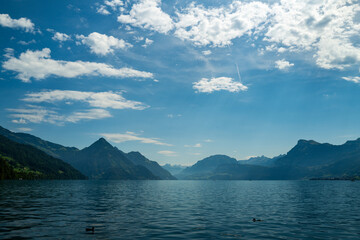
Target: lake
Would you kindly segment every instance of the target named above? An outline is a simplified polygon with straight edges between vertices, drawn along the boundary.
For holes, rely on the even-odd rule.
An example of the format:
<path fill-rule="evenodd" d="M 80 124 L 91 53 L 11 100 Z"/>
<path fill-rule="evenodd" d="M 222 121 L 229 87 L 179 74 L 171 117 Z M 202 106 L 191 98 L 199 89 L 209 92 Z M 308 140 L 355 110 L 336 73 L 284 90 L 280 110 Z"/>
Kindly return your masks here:
<path fill-rule="evenodd" d="M 0 181 L 0 239 L 360 239 L 360 182 L 340 181 L 81 181 Z M 85 231 L 86 227 L 95 227 L 94 233 Z M 264 220 L 253 223 L 253 218 Z"/>

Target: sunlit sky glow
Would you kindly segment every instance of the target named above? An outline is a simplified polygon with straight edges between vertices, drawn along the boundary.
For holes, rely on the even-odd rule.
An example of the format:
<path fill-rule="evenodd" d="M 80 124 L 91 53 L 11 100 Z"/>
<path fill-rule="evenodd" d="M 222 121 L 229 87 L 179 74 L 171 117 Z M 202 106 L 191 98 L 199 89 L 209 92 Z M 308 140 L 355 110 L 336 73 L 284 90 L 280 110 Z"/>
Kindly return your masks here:
<path fill-rule="evenodd" d="M 147 0 L 129 1 L 124 0 L 86 1 L 9 0 L 0 2 L 1 67 L 0 80 L 0 125 L 15 132 L 28 132 L 44 139 L 68 146 L 85 147 L 102 137 L 125 152 L 135 150 L 162 164 L 167 163 L 188 165 L 212 154 L 224 154 L 240 159 L 258 155 L 275 156 L 287 152 L 300 139 L 309 139 L 336 144 L 360 137 L 360 36 L 360 3 L 354 0 L 282 0 L 256 1 L 218 0 L 200 1 Z"/>

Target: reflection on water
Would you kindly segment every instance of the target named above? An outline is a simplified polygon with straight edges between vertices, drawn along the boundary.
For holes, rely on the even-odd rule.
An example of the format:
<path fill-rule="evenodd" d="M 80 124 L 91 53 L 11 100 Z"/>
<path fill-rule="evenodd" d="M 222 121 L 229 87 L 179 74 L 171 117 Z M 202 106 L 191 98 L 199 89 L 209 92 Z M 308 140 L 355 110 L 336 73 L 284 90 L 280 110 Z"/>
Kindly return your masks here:
<path fill-rule="evenodd" d="M 0 239 L 154 239 L 358 239 L 360 235 L 360 182 L 338 181 L 2 181 L 0 185 Z M 95 227 L 95 233 L 85 231 L 86 227 Z M 253 222 L 252 218 L 262 219 L 262 222 Z"/>

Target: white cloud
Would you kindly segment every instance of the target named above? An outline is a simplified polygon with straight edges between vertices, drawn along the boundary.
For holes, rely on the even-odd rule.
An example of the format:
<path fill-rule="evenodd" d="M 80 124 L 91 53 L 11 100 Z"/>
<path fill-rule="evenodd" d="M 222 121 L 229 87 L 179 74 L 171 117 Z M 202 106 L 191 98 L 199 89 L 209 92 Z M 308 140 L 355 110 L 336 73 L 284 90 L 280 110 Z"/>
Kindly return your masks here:
<path fill-rule="evenodd" d="M 203 141 L 209 143 L 212 142 L 214 141 L 212 139 L 207 139 Z"/>
<path fill-rule="evenodd" d="M 105 133 L 99 134 L 104 137 L 110 141 L 117 143 L 120 143 L 130 141 L 138 141 L 142 143 L 159 145 L 168 146 L 173 146 L 170 144 L 164 143 L 155 138 L 147 138 L 139 136 L 136 134 L 132 132 L 127 132 L 123 134 L 119 133 Z"/>
<path fill-rule="evenodd" d="M 211 93 L 215 91 L 225 90 L 226 91 L 233 92 L 246 91 L 248 88 L 240 82 L 234 82 L 232 78 L 226 77 L 220 77 L 216 78 L 210 78 L 212 79 L 203 78 L 199 81 L 193 83 L 193 88 L 197 90 L 198 92 Z"/>
<path fill-rule="evenodd" d="M 200 5 L 196 5 L 193 3 L 181 12 L 177 12 L 178 21 L 175 25 L 176 27 L 175 35 L 181 39 L 188 40 L 197 45 L 203 46 L 208 45 L 223 47 L 231 44 L 231 41 L 244 35 L 251 35 L 261 24 L 265 22 L 268 16 L 270 9 L 268 5 L 257 1 L 245 3 L 238 1 L 234 1 L 226 7 L 222 6 L 218 8 L 206 8 Z"/>
<path fill-rule="evenodd" d="M 34 129 L 28 128 L 17 128 L 18 131 L 27 132 L 29 132 L 33 130 Z"/>
<path fill-rule="evenodd" d="M 356 39 L 360 30 L 360 21 L 357 20 L 360 9 L 360 5 L 356 3 L 358 1 L 344 0 L 319 1 L 305 0 L 281 0 L 281 2 L 277 3 L 272 6 L 272 14 L 268 21 L 269 26 L 265 33 L 265 40 L 272 43 L 277 43 L 276 48 L 278 52 L 291 51 L 296 52 L 305 51 L 314 52 L 314 57 L 316 62 L 319 67 L 327 69 L 343 69 L 356 63 L 360 62 L 360 48 L 356 43 Z"/>
<path fill-rule="evenodd" d="M 198 143 L 194 145 L 184 145 L 184 147 L 188 147 L 197 148 L 201 148 L 202 147 L 201 143 Z"/>
<path fill-rule="evenodd" d="M 0 14 L 0 25 L 4 27 L 14 28 L 18 28 L 23 29 L 27 32 L 34 32 L 34 25 L 30 20 L 26 18 L 13 19 L 8 15 L 10 14 Z"/>
<path fill-rule="evenodd" d="M 173 151 L 165 150 L 161 151 L 158 151 L 158 154 L 164 155 L 170 157 L 178 156 L 177 155 L 177 153 Z"/>
<path fill-rule="evenodd" d="M 118 77 L 122 78 L 127 77 L 131 77 L 152 78 L 153 74 L 152 73 L 140 71 L 129 68 L 123 68 L 117 69 L 109 65 L 102 63 L 77 61 L 73 62 L 69 61 L 54 60 L 50 58 L 50 49 L 46 48 L 40 51 L 34 51 L 28 50 L 21 54 L 19 58 L 17 58 L 8 54 L 9 59 L 3 63 L 2 67 L 7 70 L 11 70 L 19 73 L 16 77 L 24 82 L 30 82 L 31 77 L 37 80 L 45 79 L 50 76 L 54 76 L 68 78 L 73 78 L 83 76 L 95 76 Z"/>
<path fill-rule="evenodd" d="M 141 46 L 145 48 L 151 45 L 154 41 L 150 39 L 146 38 L 145 41 L 145 43 Z"/>
<path fill-rule="evenodd" d="M 122 23 L 129 24 L 136 27 L 142 27 L 146 29 L 154 30 L 161 33 L 168 33 L 173 27 L 173 22 L 169 15 L 162 11 L 160 5 L 162 0 L 140 0 L 139 3 L 133 5 L 128 15 L 123 14 L 118 17 L 118 22 Z"/>
<path fill-rule="evenodd" d="M 289 68 L 294 66 L 294 64 L 289 62 L 284 59 L 280 60 L 278 60 L 275 62 L 276 68 L 278 68 L 280 70 L 285 70 L 289 69 Z"/>
<path fill-rule="evenodd" d="M 108 15 L 111 13 L 105 8 L 107 7 L 103 5 L 99 5 L 101 6 L 97 8 L 97 13 L 104 15 Z"/>
<path fill-rule="evenodd" d="M 105 0 L 104 3 L 106 5 L 110 7 L 114 10 L 118 9 L 116 8 L 119 7 L 120 7 L 124 5 L 124 3 L 120 0 Z"/>
<path fill-rule="evenodd" d="M 65 118 L 65 121 L 75 123 L 81 120 L 90 120 L 107 118 L 112 116 L 107 110 L 101 109 L 87 109 L 89 110 L 79 111 L 75 112 Z"/>
<path fill-rule="evenodd" d="M 52 38 L 53 40 L 61 42 L 67 41 L 71 39 L 72 38 L 68 35 L 64 33 L 56 32 Z"/>
<path fill-rule="evenodd" d="M 149 107 L 148 106 L 140 102 L 128 100 L 123 97 L 121 93 L 109 92 L 88 92 L 65 90 L 54 90 L 50 91 L 46 91 L 35 93 L 30 93 L 25 95 L 26 97 L 21 100 L 28 102 L 34 103 L 38 103 L 47 102 L 52 103 L 60 101 L 64 101 L 69 102 L 74 101 L 87 102 L 90 106 L 98 108 L 126 109 L 142 110 Z"/>
<path fill-rule="evenodd" d="M 205 55 L 206 56 L 211 54 L 213 52 L 210 50 L 206 50 L 202 51 L 203 55 Z"/>
<path fill-rule="evenodd" d="M 12 120 L 13 123 L 25 124 L 29 122 L 34 123 L 47 123 L 59 125 L 63 125 L 66 122 L 78 123 L 81 120 L 90 120 L 107 118 L 112 116 L 107 110 L 101 109 L 91 109 L 80 111 L 76 111 L 68 115 L 62 115 L 57 112 L 58 111 L 50 110 L 39 106 L 30 105 L 29 104 L 27 108 L 11 109 L 6 110 L 13 113 L 9 116 L 16 119 Z"/>
<path fill-rule="evenodd" d="M 28 45 L 36 43 L 36 42 L 33 38 L 33 40 L 27 42 L 22 40 L 18 41 L 18 43 L 25 46 Z"/>
<path fill-rule="evenodd" d="M 77 39 L 81 40 L 81 44 L 82 43 L 90 47 L 92 53 L 94 53 L 98 55 L 104 55 L 115 52 L 114 51 L 114 49 L 125 49 L 133 46 L 131 44 L 126 42 L 122 39 L 118 39 L 112 36 L 108 36 L 104 34 L 96 33 L 98 32 L 93 32 L 86 37 L 83 35 L 77 35 Z"/>
<path fill-rule="evenodd" d="M 358 76 L 350 76 L 352 77 L 348 76 L 350 77 L 342 77 L 343 80 L 344 78 L 344 80 L 356 83 L 360 83 L 360 77 Z"/>

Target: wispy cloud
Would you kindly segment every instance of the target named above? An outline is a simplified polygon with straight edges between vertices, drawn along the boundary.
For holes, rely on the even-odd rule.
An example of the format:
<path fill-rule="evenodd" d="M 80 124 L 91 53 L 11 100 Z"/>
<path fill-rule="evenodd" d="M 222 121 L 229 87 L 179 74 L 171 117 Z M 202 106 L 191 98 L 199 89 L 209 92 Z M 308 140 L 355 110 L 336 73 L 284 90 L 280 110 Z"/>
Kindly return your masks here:
<path fill-rule="evenodd" d="M 201 148 L 202 146 L 202 144 L 200 143 L 198 143 L 194 145 L 184 145 L 184 147 L 188 147 L 197 148 Z"/>
<path fill-rule="evenodd" d="M 249 88 L 240 82 L 233 81 L 233 79 L 228 77 L 219 77 L 217 78 L 210 78 L 212 79 L 203 78 L 199 81 L 193 83 L 193 88 L 197 90 L 198 92 L 207 93 L 211 93 L 215 91 L 226 90 L 224 91 L 234 92 L 245 91 Z"/>
<path fill-rule="evenodd" d="M 125 133 L 101 133 L 100 135 L 104 137 L 110 141 L 117 143 L 120 143 L 130 141 L 138 141 L 142 143 L 149 144 L 161 145 L 166 146 L 173 146 L 170 144 L 159 141 L 159 139 L 154 138 L 150 138 L 142 137 L 135 133 L 131 132 L 127 132 Z"/>
<path fill-rule="evenodd" d="M 60 101 L 76 101 L 87 102 L 90 106 L 100 108 L 125 109 L 143 110 L 148 107 L 148 106 L 140 102 L 128 100 L 123 97 L 121 93 L 111 92 L 88 92 L 82 91 L 60 90 L 52 90 L 46 91 L 26 94 L 26 97 L 21 100 L 34 103 L 48 102 L 52 103 Z"/>
<path fill-rule="evenodd" d="M 24 30 L 27 32 L 34 32 L 34 28 L 35 26 L 30 19 L 25 18 L 13 19 L 8 15 L 10 14 L 0 14 L 0 25 L 4 27 L 15 28 L 19 28 Z"/>
<path fill-rule="evenodd" d="M 118 39 L 112 36 L 107 36 L 106 34 L 102 34 L 95 32 L 92 33 L 87 36 L 87 37 L 83 35 L 77 35 L 76 38 L 81 41 L 81 43 L 86 45 L 90 48 L 92 53 L 103 56 L 114 52 L 114 49 L 124 49 L 132 47 L 133 46 L 122 39 Z"/>
<path fill-rule="evenodd" d="M 169 157 L 173 157 L 177 156 L 177 153 L 173 151 L 165 150 L 161 151 L 158 151 L 158 154 L 164 155 Z"/>
<path fill-rule="evenodd" d="M 21 53 L 19 58 L 7 54 L 8 60 L 4 62 L 2 66 L 4 69 L 14 71 L 18 73 L 17 78 L 25 82 L 30 82 L 30 79 L 41 80 L 51 76 L 63 77 L 68 78 L 73 78 L 83 76 L 94 76 L 117 77 L 121 78 L 128 77 L 152 78 L 153 74 L 148 72 L 140 71 L 129 68 L 123 68 L 117 69 L 108 64 L 92 62 L 74 61 L 76 62 L 56 60 L 51 59 L 50 54 L 51 52 L 49 48 L 45 48 L 40 51 L 34 51 L 28 50 L 24 53 Z"/>
<path fill-rule="evenodd" d="M 30 128 L 24 128 L 26 127 L 22 128 L 17 128 L 18 131 L 25 132 L 29 132 L 34 130 Z"/>
<path fill-rule="evenodd" d="M 360 83 L 360 77 L 358 76 L 350 76 L 348 77 L 342 77 L 343 80 L 344 78 L 344 80 L 356 83 Z"/>
<path fill-rule="evenodd" d="M 7 109 L 7 111 L 11 112 L 10 117 L 15 119 L 12 120 L 13 123 L 21 124 L 34 123 L 47 123 L 59 125 L 63 125 L 64 123 L 69 122 L 76 123 L 82 120 L 91 120 L 107 118 L 112 116 L 107 110 L 101 109 L 90 109 L 77 111 L 70 113 L 72 114 L 64 115 L 59 113 L 55 110 L 47 109 L 40 106 L 29 105 L 25 108 L 15 108 Z"/>

